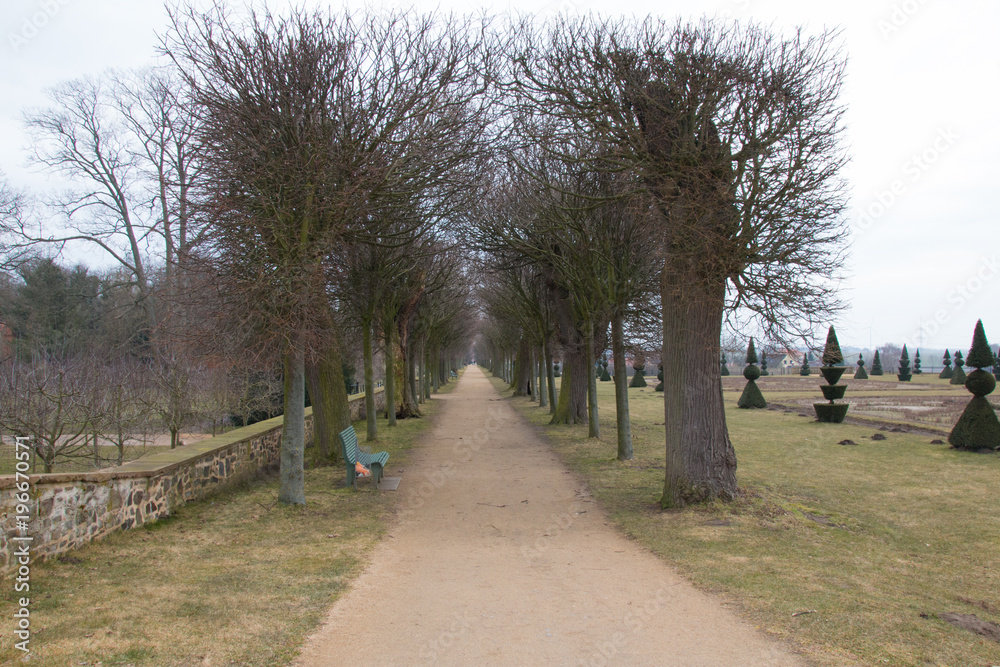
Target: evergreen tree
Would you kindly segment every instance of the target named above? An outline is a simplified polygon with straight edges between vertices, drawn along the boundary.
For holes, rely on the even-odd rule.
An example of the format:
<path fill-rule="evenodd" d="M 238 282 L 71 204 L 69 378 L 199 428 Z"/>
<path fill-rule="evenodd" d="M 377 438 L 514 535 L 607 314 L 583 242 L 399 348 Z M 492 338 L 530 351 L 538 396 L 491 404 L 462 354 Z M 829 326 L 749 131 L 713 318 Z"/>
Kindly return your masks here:
<path fill-rule="evenodd" d="M 810 353 L 806 352 L 803 356 L 803 362 L 800 368 L 799 372 L 800 376 L 806 376 L 810 375 L 811 371 L 809 364 Z"/>
<path fill-rule="evenodd" d="M 553 364 L 553 376 L 556 377 L 561 377 L 560 366 L 560 365 L 558 361 Z"/>
<path fill-rule="evenodd" d="M 863 359 L 863 355 L 859 353 L 859 357 L 857 363 L 858 368 L 854 375 L 854 379 L 860 379 L 858 380 L 868 379 L 868 375 L 864 368 L 865 362 Z"/>
<path fill-rule="evenodd" d="M 728 368 L 728 363 L 724 351 L 721 355 L 720 364 L 720 372 L 722 376 L 729 376 L 730 372 Z"/>
<path fill-rule="evenodd" d="M 664 379 L 663 370 L 663 365 L 661 360 L 658 366 L 658 371 L 657 378 L 659 381 L 658 385 L 654 389 L 654 391 L 659 392 L 664 392 L 664 386 L 663 377 Z"/>
<path fill-rule="evenodd" d="M 942 370 L 939 375 L 939 378 L 944 379 L 949 379 L 953 377 L 953 371 L 951 367 L 952 364 L 950 354 L 948 350 L 946 350 L 943 357 L 943 366 Z"/>
<path fill-rule="evenodd" d="M 1000 348 L 994 356 L 993 372 L 996 379 L 1000 380 Z"/>
<path fill-rule="evenodd" d="M 919 349 L 917 349 L 914 359 L 913 366 L 913 374 L 918 375 L 922 373 L 921 366 L 921 362 Z"/>
<path fill-rule="evenodd" d="M 769 374 L 767 367 L 766 352 L 761 352 L 761 376 L 768 376 Z"/>
<path fill-rule="evenodd" d="M 900 357 L 899 364 L 899 372 L 897 375 L 898 379 L 902 382 L 911 380 L 912 376 L 910 369 L 910 362 L 906 344 L 904 344 Z"/>
<path fill-rule="evenodd" d="M 608 371 L 608 362 L 606 358 L 601 361 L 601 372 L 599 378 L 601 382 L 611 381 L 612 379 Z"/>
<path fill-rule="evenodd" d="M 883 376 L 883 371 L 879 352 L 876 348 L 871 371 L 871 376 Z"/>
<path fill-rule="evenodd" d="M 959 349 L 954 356 L 954 371 L 949 384 L 958 385 L 964 385 L 966 381 L 967 377 L 963 367 L 965 363 L 963 359 L 962 353 Z"/>
<path fill-rule="evenodd" d="M 758 361 L 752 337 L 749 342 L 746 358 L 747 365 L 742 373 L 747 380 L 747 383 L 738 401 L 738 407 L 748 409 L 759 409 L 766 408 L 766 402 L 760 390 L 755 381 L 760 377 L 760 369 L 754 364 Z"/>
<path fill-rule="evenodd" d="M 1000 423 L 991 404 L 985 397 L 996 388 L 996 380 L 993 375 L 983 369 L 995 364 L 995 358 L 986 338 L 981 319 L 975 327 L 972 344 L 968 356 L 968 364 L 975 368 L 966 378 L 965 386 L 973 396 L 951 432 L 948 441 L 954 447 L 959 449 L 974 450 L 987 449 L 991 450 L 1000 448 Z M 956 352 L 956 368 L 959 368 L 960 356 Z"/>

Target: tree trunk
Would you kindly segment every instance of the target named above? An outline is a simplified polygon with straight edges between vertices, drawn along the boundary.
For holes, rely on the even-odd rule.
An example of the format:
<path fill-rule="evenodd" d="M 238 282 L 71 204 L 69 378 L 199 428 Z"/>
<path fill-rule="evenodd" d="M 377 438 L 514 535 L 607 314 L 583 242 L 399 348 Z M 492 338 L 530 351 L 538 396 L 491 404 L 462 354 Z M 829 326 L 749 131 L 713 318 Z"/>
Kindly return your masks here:
<path fill-rule="evenodd" d="M 587 396 L 589 420 L 588 438 L 600 438 L 600 429 L 597 396 L 597 380 L 595 371 L 596 363 L 596 357 L 594 349 L 594 327 L 593 322 L 586 322 L 585 346 L 586 358 L 588 371 Z"/>
<path fill-rule="evenodd" d="M 434 353 L 433 362 L 431 365 L 432 371 L 431 376 L 433 393 L 438 393 L 440 385 L 440 367 L 441 351 L 436 349 Z"/>
<path fill-rule="evenodd" d="M 408 402 L 412 403 L 413 411 L 419 415 L 419 409 L 418 404 L 420 396 L 417 390 L 417 360 L 418 356 L 415 342 L 411 342 L 407 356 L 408 362 L 406 369 L 408 376 L 408 382 L 409 392 Z"/>
<path fill-rule="evenodd" d="M 517 356 L 515 364 L 514 379 L 512 386 L 514 390 L 513 396 L 525 396 L 531 394 L 531 380 L 533 373 L 532 366 L 530 345 L 526 339 L 522 338 L 517 351 Z"/>
<path fill-rule="evenodd" d="M 572 424 L 583 423 L 587 421 L 587 361 L 585 351 L 579 348 L 572 350 L 566 348 L 563 352 L 563 367 L 557 405 L 550 424 Z"/>
<path fill-rule="evenodd" d="M 375 387 L 372 330 L 372 320 L 362 321 L 363 339 L 363 357 L 365 385 L 365 399 L 367 434 L 367 441 L 373 441 L 377 439 L 377 420 L 375 402 Z"/>
<path fill-rule="evenodd" d="M 616 313 L 612 320 L 612 352 L 614 368 L 614 380 L 615 384 L 618 460 L 632 460 L 634 455 L 630 427 L 630 421 L 628 395 L 628 379 L 625 356 L 623 324 L 623 317 L 622 313 Z"/>
<path fill-rule="evenodd" d="M 333 463 L 337 462 L 341 459 L 337 436 L 339 432 L 351 425 L 350 412 L 347 393 L 343 375 L 343 363 L 335 325 L 330 321 L 330 341 L 322 355 L 307 365 L 306 376 L 312 401 L 314 426 L 314 441 L 322 461 Z"/>
<path fill-rule="evenodd" d="M 385 326 L 385 380 L 384 385 L 385 405 L 388 427 L 396 427 L 396 406 L 395 402 L 396 370 L 394 324 L 388 316 Z"/>
<path fill-rule="evenodd" d="M 426 343 L 422 346 L 423 350 L 422 353 L 421 380 L 423 396 L 422 402 L 431 398 L 431 382 L 430 378 L 431 372 L 430 368 L 431 366 L 431 355 L 426 350 Z"/>
<path fill-rule="evenodd" d="M 537 367 L 539 407 L 547 407 L 548 403 L 547 398 L 547 390 L 546 373 L 544 344 L 538 349 L 537 362 Z"/>
<path fill-rule="evenodd" d="M 666 466 L 665 483 L 661 506 L 665 508 L 678 507 L 715 498 L 732 499 L 736 493 L 736 456 L 727 431 L 719 369 L 721 324 L 725 297 L 725 284 L 706 285 L 705 281 L 669 264 L 662 273 L 661 303 L 663 318 L 663 349 L 666 439 Z"/>
<path fill-rule="evenodd" d="M 417 371 L 418 377 L 416 378 L 417 396 L 417 401 L 418 405 L 424 403 L 425 397 L 425 391 L 424 391 L 426 375 L 425 343 L 421 342 L 419 349 Z"/>
<path fill-rule="evenodd" d="M 421 416 L 417 402 L 415 375 L 415 362 L 412 342 L 410 345 L 400 345 L 397 351 L 399 355 L 397 362 L 397 375 L 396 380 L 401 389 L 400 395 L 396 411 L 397 418 L 403 419 Z"/>
<path fill-rule="evenodd" d="M 54 468 L 55 454 L 56 450 L 54 445 L 45 445 L 42 458 L 43 464 L 43 469 L 45 473 L 52 473 Z"/>
<path fill-rule="evenodd" d="M 292 348 L 285 352 L 284 373 L 284 413 L 280 449 L 280 475 L 278 501 L 287 504 L 305 504 L 304 485 L 304 441 L 305 363 L 303 351 Z"/>
<path fill-rule="evenodd" d="M 557 407 L 557 402 L 554 370 L 551 345 L 551 340 L 546 340 L 543 344 L 544 353 L 545 357 L 546 373 L 548 388 L 550 414 L 554 414 Z"/>

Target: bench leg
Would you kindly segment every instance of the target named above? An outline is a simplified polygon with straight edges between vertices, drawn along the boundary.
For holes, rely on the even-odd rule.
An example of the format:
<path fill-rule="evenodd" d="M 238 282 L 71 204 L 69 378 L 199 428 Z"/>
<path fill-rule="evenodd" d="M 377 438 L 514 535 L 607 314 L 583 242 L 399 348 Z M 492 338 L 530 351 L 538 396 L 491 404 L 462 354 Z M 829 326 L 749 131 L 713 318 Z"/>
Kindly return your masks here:
<path fill-rule="evenodd" d="M 381 464 L 377 463 L 373 463 L 370 468 L 371 468 L 372 476 L 374 482 L 377 488 L 383 476 L 383 470 Z"/>

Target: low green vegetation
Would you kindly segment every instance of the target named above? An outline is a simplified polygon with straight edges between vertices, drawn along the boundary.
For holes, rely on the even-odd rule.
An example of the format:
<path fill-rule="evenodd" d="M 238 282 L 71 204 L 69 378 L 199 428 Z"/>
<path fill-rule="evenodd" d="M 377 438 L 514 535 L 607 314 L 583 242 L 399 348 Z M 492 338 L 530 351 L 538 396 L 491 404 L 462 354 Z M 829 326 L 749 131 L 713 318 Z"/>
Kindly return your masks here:
<path fill-rule="evenodd" d="M 364 566 L 372 548 L 384 534 L 397 495 L 375 491 L 368 482 L 361 483 L 358 492 L 342 487 L 345 474 L 341 465 L 306 470 L 306 506 L 278 505 L 278 478 L 268 477 L 180 508 L 170 519 L 134 530 L 121 532 L 56 559 L 32 565 L 31 579 L 33 664 L 189 666 L 194 665 L 283 665 L 291 662 L 303 640 L 321 621 L 327 610 Z M 378 421 L 379 439 L 373 447 L 390 451 L 389 476 L 404 464 L 415 441 L 431 424 L 431 418 L 402 420 L 390 430 L 384 418 Z M 11 664 L 22 655 L 12 644 L 12 633 L 6 631 L 0 641 L 0 664 Z M 16 598 L 11 586 L 6 586 L 0 602 L 0 616 L 10 620 Z M 431 400 L 421 407 L 425 415 L 433 416 L 440 406 Z M 354 423 L 363 446 L 365 422 Z M 441 392 L 451 391 L 457 384 L 451 381 Z"/>
<path fill-rule="evenodd" d="M 797 410 L 737 410 L 738 383 L 726 384 L 725 398 L 729 428 L 738 457 L 741 495 L 737 501 L 663 512 L 657 503 L 664 476 L 663 397 L 648 390 L 629 392 L 635 460 L 616 461 L 614 442 L 588 439 L 586 427 L 549 426 L 547 414 L 524 399 L 512 399 L 516 407 L 542 429 L 564 460 L 587 480 L 591 489 L 621 529 L 675 566 L 696 585 L 737 604 L 743 614 L 767 632 L 798 645 L 818 664 L 963 665 L 1000 665 L 1000 644 L 938 620 L 941 612 L 960 612 L 1000 624 L 1000 579 L 993 561 L 1000 550 L 1000 455 L 960 452 L 930 441 L 943 436 L 882 431 L 872 424 L 823 424 Z M 613 434 L 614 401 L 609 389 L 600 389 L 601 416 Z M 760 378 L 773 401 L 785 400 L 785 395 L 767 388 L 768 381 L 789 382 L 789 378 Z M 938 392 L 959 395 L 942 380 Z"/>

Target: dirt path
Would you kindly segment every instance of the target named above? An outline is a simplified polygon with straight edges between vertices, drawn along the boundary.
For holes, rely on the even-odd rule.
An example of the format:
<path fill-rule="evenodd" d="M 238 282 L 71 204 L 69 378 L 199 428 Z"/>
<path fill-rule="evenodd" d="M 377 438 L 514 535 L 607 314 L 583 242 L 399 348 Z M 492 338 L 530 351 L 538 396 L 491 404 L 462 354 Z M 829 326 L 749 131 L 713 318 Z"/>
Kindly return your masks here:
<path fill-rule="evenodd" d="M 769 666 L 806 664 L 799 658 L 738 619 L 717 600 L 695 589 L 659 560 L 616 532 L 579 482 L 498 394 L 478 367 L 470 365 L 455 391 L 441 398 L 447 402 L 434 431 L 423 442 L 403 476 L 400 516 L 364 573 L 332 609 L 324 625 L 306 642 L 299 665 L 416 664 L 473 665 L 654 665 Z"/>

